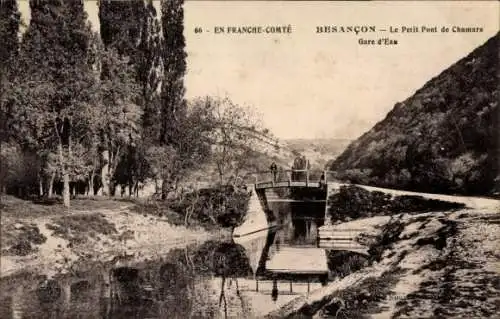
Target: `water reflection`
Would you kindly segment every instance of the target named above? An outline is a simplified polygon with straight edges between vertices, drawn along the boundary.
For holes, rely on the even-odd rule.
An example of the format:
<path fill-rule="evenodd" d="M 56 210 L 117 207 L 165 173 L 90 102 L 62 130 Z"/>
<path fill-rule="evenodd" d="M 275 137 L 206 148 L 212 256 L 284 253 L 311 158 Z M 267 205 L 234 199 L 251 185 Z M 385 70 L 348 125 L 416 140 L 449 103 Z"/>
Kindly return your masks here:
<path fill-rule="evenodd" d="M 328 269 L 325 250 L 316 247 L 315 228 L 323 224 L 320 216 L 306 219 L 299 206 L 293 215 L 282 217 L 279 225 L 269 230 L 229 242 L 208 241 L 200 245 L 172 250 L 160 260 L 123 265 L 119 267 L 106 266 L 101 269 L 72 276 L 62 276 L 47 280 L 42 278 L 13 280 L 2 285 L 0 318 L 236 318 L 251 318 L 279 306 L 301 294 L 306 294 L 328 281 Z"/>
<path fill-rule="evenodd" d="M 318 190 L 309 188 L 305 190 L 298 188 L 292 190 L 286 189 L 282 189 L 287 193 L 281 194 L 276 190 L 268 189 L 265 194 L 268 201 L 267 205 L 268 209 L 266 213 L 271 224 L 276 225 L 282 229 L 278 237 L 278 245 L 283 242 L 289 245 L 294 245 L 317 246 L 317 229 L 324 224 L 325 206 L 325 202 L 316 202 L 315 200 L 322 198 L 324 199 L 326 195 L 323 190 L 319 189 Z"/>

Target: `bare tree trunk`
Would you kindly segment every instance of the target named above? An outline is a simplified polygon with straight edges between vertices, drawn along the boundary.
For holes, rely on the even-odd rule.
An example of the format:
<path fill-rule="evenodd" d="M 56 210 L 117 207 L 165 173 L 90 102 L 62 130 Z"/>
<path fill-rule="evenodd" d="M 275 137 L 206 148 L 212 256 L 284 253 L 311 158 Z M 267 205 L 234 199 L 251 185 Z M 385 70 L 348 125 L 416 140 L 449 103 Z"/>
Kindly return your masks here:
<path fill-rule="evenodd" d="M 48 186 L 48 190 L 47 195 L 48 198 L 52 198 L 53 194 L 53 186 L 55 178 L 56 173 L 52 171 Z"/>
<path fill-rule="evenodd" d="M 161 197 L 162 199 L 166 199 L 168 193 L 167 188 L 167 183 L 165 177 L 162 182 L 161 191 Z"/>
<path fill-rule="evenodd" d="M 43 181 L 41 177 L 39 177 L 39 196 L 42 197 L 43 197 L 44 193 Z"/>
<path fill-rule="evenodd" d="M 116 192 L 117 184 L 112 180 L 110 180 L 109 187 L 109 192 L 110 192 L 109 196 L 112 197 L 116 196 Z"/>
<path fill-rule="evenodd" d="M 214 216 L 215 212 L 214 204 L 212 200 L 213 199 L 209 199 L 209 206 L 207 211 L 209 219 L 215 224 L 213 225 L 217 225 L 217 222 Z"/>
<path fill-rule="evenodd" d="M 224 175 L 222 173 L 219 175 L 219 179 L 220 185 L 224 185 Z"/>
<path fill-rule="evenodd" d="M 69 175 L 66 168 L 65 159 L 64 157 L 62 144 L 59 144 L 58 148 L 59 150 L 59 157 L 61 164 L 61 170 L 63 178 L 63 205 L 66 207 L 70 207 L 70 198 L 69 179 Z"/>
<path fill-rule="evenodd" d="M 169 177 L 165 176 L 164 176 L 162 181 L 161 190 L 162 195 L 161 196 L 162 199 L 166 199 L 171 189 L 171 182 Z"/>
<path fill-rule="evenodd" d="M 102 156 L 105 164 L 103 165 L 101 173 L 102 186 L 103 190 L 103 194 L 104 196 L 108 196 L 111 194 L 110 189 L 110 159 L 109 150 L 103 150 L 102 152 Z"/>
<path fill-rule="evenodd" d="M 135 183 L 134 188 L 134 193 L 135 197 L 139 197 L 139 182 L 138 179 Z"/>
<path fill-rule="evenodd" d="M 174 187 L 174 191 L 177 192 L 179 183 L 179 179 L 177 178 L 175 178 Z"/>
<path fill-rule="evenodd" d="M 93 197 L 95 195 L 94 190 L 94 176 L 95 172 L 94 169 L 93 169 L 90 174 L 88 185 L 88 190 L 89 188 L 88 195 L 89 196 Z"/>
<path fill-rule="evenodd" d="M 66 170 L 64 170 L 63 177 L 63 203 L 65 207 L 70 207 L 70 200 L 69 181 L 69 175 Z"/>
<path fill-rule="evenodd" d="M 199 194 L 198 192 L 194 192 L 196 193 L 196 197 L 195 198 L 191 204 L 191 206 L 187 208 L 185 218 L 185 224 L 186 228 L 189 224 L 190 222 L 190 219 L 194 211 L 196 205 L 199 199 Z"/>

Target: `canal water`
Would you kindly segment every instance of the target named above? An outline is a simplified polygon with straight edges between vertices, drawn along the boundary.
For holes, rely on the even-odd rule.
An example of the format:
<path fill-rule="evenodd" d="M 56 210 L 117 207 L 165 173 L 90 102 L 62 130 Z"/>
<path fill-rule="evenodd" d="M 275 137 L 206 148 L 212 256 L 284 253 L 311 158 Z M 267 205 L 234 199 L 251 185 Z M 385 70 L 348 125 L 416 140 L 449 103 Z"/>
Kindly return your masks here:
<path fill-rule="evenodd" d="M 291 210 L 293 214 L 282 214 L 276 226 L 266 230 L 224 242 L 210 241 L 180 249 L 174 249 L 158 260 L 136 263 L 131 261 L 93 267 L 91 271 L 58 276 L 49 280 L 42 276 L 28 275 L 2 282 L 2 292 L 0 302 L 0 318 L 207 318 L 255 318 L 275 309 L 300 296 L 305 295 L 327 283 L 329 273 L 326 258 L 327 252 L 316 245 L 316 228 L 322 225 L 322 217 L 305 217 L 305 207 L 299 203 L 274 206 L 276 211 Z"/>

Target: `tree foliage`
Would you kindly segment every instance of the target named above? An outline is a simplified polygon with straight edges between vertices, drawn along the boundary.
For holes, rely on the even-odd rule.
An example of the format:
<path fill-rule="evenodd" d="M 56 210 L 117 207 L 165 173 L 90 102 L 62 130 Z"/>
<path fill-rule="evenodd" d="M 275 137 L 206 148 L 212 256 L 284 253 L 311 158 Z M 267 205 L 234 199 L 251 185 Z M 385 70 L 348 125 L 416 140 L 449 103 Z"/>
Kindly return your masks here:
<path fill-rule="evenodd" d="M 109 149 L 111 154 L 120 147 L 119 143 L 131 139 L 139 128 L 140 111 L 134 104 L 134 97 L 137 91 L 127 61 L 118 56 L 112 49 L 108 50 L 103 49 L 99 38 L 92 33 L 81 1 L 67 1 L 51 0 L 30 2 L 31 14 L 31 22 L 21 41 L 19 53 L 14 66 L 16 72 L 9 98 L 16 107 L 11 112 L 10 126 L 18 137 L 17 141 L 24 149 L 36 154 L 44 164 L 40 174 L 56 175 L 63 179 L 65 204 L 69 206 L 69 183 L 86 179 L 101 163 L 95 160 L 100 149 Z"/>
<path fill-rule="evenodd" d="M 88 129 L 89 124 L 93 121 L 89 111 L 93 104 L 97 86 L 87 59 L 90 30 L 81 1 L 65 1 L 51 0 L 49 1 L 30 1 L 31 17 L 30 25 L 23 37 L 16 67 L 17 75 L 14 81 L 14 91 L 12 95 L 16 103 L 24 106 L 13 111 L 14 122 L 17 122 L 18 133 L 24 138 L 24 144 L 38 153 L 45 151 L 57 151 L 59 158 L 60 170 L 64 180 L 64 203 L 69 206 L 69 181 L 72 169 L 76 164 L 74 150 L 79 149 Z"/>
<path fill-rule="evenodd" d="M 195 220 L 205 225 L 228 227 L 235 227 L 241 224 L 246 213 L 250 197 L 249 193 L 241 189 L 230 186 L 222 186 L 218 187 L 196 190 L 182 195 L 182 198 L 172 201 L 170 205 L 171 209 L 181 215 L 189 215 L 186 221 Z"/>
<path fill-rule="evenodd" d="M 195 170 L 202 165 L 216 165 L 220 184 L 235 184 L 242 171 L 258 166 L 263 155 L 255 150 L 255 142 L 263 138 L 269 140 L 270 132 L 260 128 L 260 123 L 249 108 L 237 105 L 228 99 L 202 98 L 187 102 L 184 97 L 184 75 L 186 71 L 185 41 L 183 34 L 183 0 L 162 1 L 162 19 L 158 17 L 152 1 L 99 1 L 100 34 L 92 31 L 81 0 L 30 0 L 31 22 L 19 41 L 18 33 L 20 21 L 15 1 L 1 2 L 0 31 L 7 44 L 1 48 L 2 62 L 1 100 L 2 114 L 10 115 L 2 119 L 2 132 L 9 130 L 9 134 L 1 134 L 7 144 L 2 150 L 2 178 L 8 182 L 8 186 L 17 185 L 21 192 L 8 188 L 9 192 L 50 196 L 61 189 L 65 204 L 69 206 L 70 192 L 83 184 L 89 196 L 101 191 L 103 195 L 114 195 L 116 187 L 121 185 L 122 195 L 127 187 L 129 195 L 137 194 L 140 184 L 152 179 L 161 189 L 164 198 Z M 238 214 L 222 209 L 211 216 L 216 219 L 220 216 L 227 225 L 239 222 Z"/>
<path fill-rule="evenodd" d="M 207 97 L 203 99 L 199 99 L 194 103 L 204 105 L 204 109 L 208 112 L 205 124 L 210 126 L 208 135 L 211 145 L 211 159 L 215 165 L 220 184 L 224 184 L 231 180 L 235 181 L 240 177 L 244 169 L 248 169 L 255 165 L 252 161 L 256 156 L 254 147 L 262 131 L 259 118 L 253 113 L 251 108 L 235 104 L 228 98 L 215 98 Z"/>
<path fill-rule="evenodd" d="M 145 110 L 144 115 L 155 119 L 149 112 L 149 108 L 155 108 L 151 105 L 158 93 L 159 85 L 161 78 L 161 72 L 159 72 L 161 61 L 161 49 L 160 22 L 158 21 L 156 9 L 154 7 L 151 0 L 113 1 L 105 0 L 99 2 L 100 33 L 104 47 L 115 49 L 119 56 L 128 57 L 130 65 L 134 67 L 134 77 L 140 87 L 140 94 L 136 97 Z"/>
<path fill-rule="evenodd" d="M 3 191 L 6 182 L 8 167 L 5 163 L 9 160 L 4 156 L 9 156 L 2 149 L 10 146 L 5 144 L 13 137 L 12 131 L 10 126 L 12 117 L 11 113 L 13 109 L 14 104 L 11 98 L 11 94 L 13 89 L 12 82 L 15 71 L 12 67 L 14 61 L 17 56 L 18 50 L 18 36 L 19 28 L 21 24 L 19 11 L 15 0 L 0 1 L 0 39 L 2 39 L 2 44 L 0 47 L 0 147 L 2 150 L 0 161 L 2 168 L 0 175 L 0 187 Z"/>
<path fill-rule="evenodd" d="M 102 52 L 101 60 L 102 65 L 99 96 L 99 106 L 93 110 L 97 111 L 96 118 L 93 129 L 100 139 L 100 143 L 104 165 L 102 175 L 102 181 L 105 188 L 105 192 L 108 196 L 113 193 L 113 188 L 110 184 L 113 178 L 120 159 L 130 146 L 138 141 L 140 136 L 140 122 L 142 114 L 142 109 L 136 103 L 136 98 L 139 93 L 139 87 L 134 79 L 131 68 L 128 63 L 128 59 L 120 56 L 114 49 L 110 48 Z"/>
<path fill-rule="evenodd" d="M 183 33 L 184 27 L 184 17 L 183 0 L 164 0 L 162 4 L 163 47 L 162 52 L 163 74 L 161 92 L 161 119 L 157 130 L 160 144 L 170 144 L 174 141 L 179 130 L 179 123 L 184 115 L 186 103 L 184 99 L 185 88 L 184 87 L 184 77 L 186 70 L 186 62 L 185 41 Z"/>

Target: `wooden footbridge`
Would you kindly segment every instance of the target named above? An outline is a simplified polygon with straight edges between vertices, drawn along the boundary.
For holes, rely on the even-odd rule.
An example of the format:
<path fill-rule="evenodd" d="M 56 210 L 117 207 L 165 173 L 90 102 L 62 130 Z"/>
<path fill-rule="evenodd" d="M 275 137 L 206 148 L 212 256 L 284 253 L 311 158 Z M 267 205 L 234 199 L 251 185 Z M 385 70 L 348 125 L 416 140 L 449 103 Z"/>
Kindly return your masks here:
<path fill-rule="evenodd" d="M 334 181 L 333 177 L 334 171 L 323 170 L 289 169 L 290 170 L 262 171 L 254 173 L 255 180 L 254 184 L 256 190 L 272 188 L 310 187 L 314 188 L 323 187 L 330 181 Z"/>

